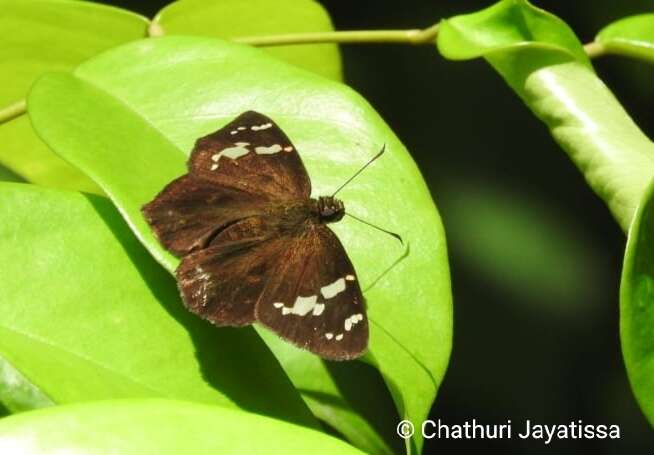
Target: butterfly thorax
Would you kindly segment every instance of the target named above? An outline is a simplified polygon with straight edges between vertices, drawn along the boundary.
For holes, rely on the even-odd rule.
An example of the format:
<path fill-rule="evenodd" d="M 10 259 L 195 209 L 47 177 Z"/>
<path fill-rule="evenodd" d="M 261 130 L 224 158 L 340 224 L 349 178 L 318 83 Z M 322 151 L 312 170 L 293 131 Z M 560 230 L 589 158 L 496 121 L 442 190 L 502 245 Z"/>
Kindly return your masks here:
<path fill-rule="evenodd" d="M 341 220 L 345 213 L 343 201 L 337 199 L 332 196 L 321 196 L 317 199 L 311 199 L 311 208 L 313 213 L 318 216 L 321 223 L 328 223 L 337 222 Z"/>
<path fill-rule="evenodd" d="M 264 216 L 265 218 L 266 229 L 270 232 L 274 232 L 285 234 L 291 232 L 295 232 L 299 229 L 307 229 L 307 226 L 331 223 L 340 221 L 343 217 L 345 213 L 344 205 L 342 201 L 330 196 L 321 196 L 316 199 L 312 198 L 303 199 L 303 200 L 286 201 L 280 204 L 269 205 Z"/>

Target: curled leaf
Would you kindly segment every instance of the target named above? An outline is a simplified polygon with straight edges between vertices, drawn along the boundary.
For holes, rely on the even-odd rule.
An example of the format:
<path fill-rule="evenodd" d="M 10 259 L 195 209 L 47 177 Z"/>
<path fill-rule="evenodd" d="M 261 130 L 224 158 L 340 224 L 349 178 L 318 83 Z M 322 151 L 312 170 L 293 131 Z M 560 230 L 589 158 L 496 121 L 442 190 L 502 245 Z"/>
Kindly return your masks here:
<path fill-rule="evenodd" d="M 628 229 L 637 206 L 654 172 L 654 145 L 640 130 L 603 82 L 596 76 L 580 43 L 566 24 L 554 16 L 534 7 L 524 0 L 504 0 L 484 10 L 444 21 L 438 37 L 438 48 L 444 56 L 452 58 L 485 57 L 527 105 L 548 127 L 553 137 L 569 155 L 593 189 L 605 202 L 624 230 Z"/>
<path fill-rule="evenodd" d="M 600 44 L 604 52 L 630 56 L 652 62 L 654 62 L 654 13 L 631 16 L 621 19 L 607 26 L 601 30 L 597 36 L 595 41 Z"/>

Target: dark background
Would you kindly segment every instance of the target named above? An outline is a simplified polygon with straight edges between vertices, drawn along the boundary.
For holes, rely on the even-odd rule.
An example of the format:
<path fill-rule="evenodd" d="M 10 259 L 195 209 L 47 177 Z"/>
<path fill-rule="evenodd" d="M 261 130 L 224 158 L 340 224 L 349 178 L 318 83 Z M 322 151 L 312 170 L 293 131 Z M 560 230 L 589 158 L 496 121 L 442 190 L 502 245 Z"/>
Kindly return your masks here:
<path fill-rule="evenodd" d="M 511 418 L 516 431 L 525 419 L 548 424 L 563 424 L 581 419 L 586 423 L 620 424 L 622 440 L 582 440 L 556 441 L 549 445 L 517 439 L 498 441 L 429 440 L 424 453 L 452 453 L 467 448 L 485 453 L 654 454 L 654 433 L 639 410 L 629 386 L 620 352 L 618 322 L 618 291 L 625 237 L 606 209 L 544 127 L 484 61 L 446 62 L 432 46 L 348 45 L 342 47 L 346 81 L 371 102 L 413 154 L 439 207 L 447 231 L 454 295 L 454 344 L 451 362 L 430 417 L 452 424 L 476 418 L 480 423 L 502 423 Z M 476 10 L 492 3 L 468 0 L 386 0 L 364 1 L 322 0 L 338 29 L 423 28 L 445 17 Z M 605 57 L 594 62 L 602 78 L 646 133 L 654 136 L 654 66 L 617 57 Z M 564 19 L 585 43 L 598 31 L 612 20 L 653 9 L 651 1 L 559 1 L 534 2 Z M 168 1 L 104 1 L 152 16 Z"/>

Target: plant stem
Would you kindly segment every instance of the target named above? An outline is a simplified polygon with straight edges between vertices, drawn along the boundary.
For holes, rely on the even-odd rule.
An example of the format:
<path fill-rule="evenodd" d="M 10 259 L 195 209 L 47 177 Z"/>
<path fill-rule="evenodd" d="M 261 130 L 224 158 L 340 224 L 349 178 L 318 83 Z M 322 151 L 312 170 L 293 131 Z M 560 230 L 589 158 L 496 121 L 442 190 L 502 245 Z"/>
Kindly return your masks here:
<path fill-rule="evenodd" d="M 606 54 L 606 49 L 603 44 L 595 41 L 593 41 L 584 45 L 584 49 L 589 58 L 594 58 L 599 57 Z"/>
<path fill-rule="evenodd" d="M 163 28 L 159 23 L 155 21 L 151 21 L 147 29 L 147 36 L 152 38 L 164 36 L 164 32 Z"/>
<path fill-rule="evenodd" d="M 272 46 L 296 44 L 337 43 L 401 43 L 413 45 L 434 44 L 438 33 L 438 23 L 425 29 L 390 30 L 346 31 L 285 34 L 264 36 L 242 37 L 233 38 L 234 42 L 256 46 Z"/>
<path fill-rule="evenodd" d="M 0 124 L 7 122 L 25 113 L 26 111 L 26 103 L 25 99 L 23 99 L 0 109 Z"/>
<path fill-rule="evenodd" d="M 232 39 L 232 41 L 244 44 L 263 47 L 268 46 L 291 45 L 325 43 L 396 43 L 412 45 L 434 44 L 437 37 L 439 24 L 437 23 L 425 29 L 340 31 L 307 33 L 297 33 L 262 36 L 238 37 Z M 0 109 L 0 124 L 10 121 L 26 112 L 26 103 L 24 99 Z M 595 58 L 606 54 L 607 50 L 600 42 L 590 42 L 583 47 L 590 58 Z M 158 22 L 152 21 L 148 28 L 148 37 L 161 37 L 166 33 Z"/>

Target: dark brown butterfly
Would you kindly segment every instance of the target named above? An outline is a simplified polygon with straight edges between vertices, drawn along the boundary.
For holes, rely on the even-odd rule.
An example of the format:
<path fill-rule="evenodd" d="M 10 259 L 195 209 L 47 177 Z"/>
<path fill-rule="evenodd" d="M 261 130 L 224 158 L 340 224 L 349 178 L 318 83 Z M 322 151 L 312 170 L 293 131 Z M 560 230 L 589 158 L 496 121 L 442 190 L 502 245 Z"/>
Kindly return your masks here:
<path fill-rule="evenodd" d="M 366 350 L 368 341 L 368 323 L 364 301 L 355 270 L 342 245 L 326 224 L 341 220 L 345 213 L 343 203 L 332 196 L 311 199 L 311 183 L 297 150 L 279 127 L 270 118 L 249 110 L 221 129 L 197 140 L 188 163 L 189 173 L 169 183 L 154 200 L 143 207 L 144 216 L 165 248 L 182 259 L 176 271 L 177 281 L 184 303 L 189 310 L 219 326 L 242 326 L 258 322 L 271 329 L 284 339 L 327 359 L 344 360 L 358 357 Z"/>

